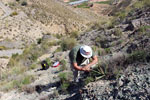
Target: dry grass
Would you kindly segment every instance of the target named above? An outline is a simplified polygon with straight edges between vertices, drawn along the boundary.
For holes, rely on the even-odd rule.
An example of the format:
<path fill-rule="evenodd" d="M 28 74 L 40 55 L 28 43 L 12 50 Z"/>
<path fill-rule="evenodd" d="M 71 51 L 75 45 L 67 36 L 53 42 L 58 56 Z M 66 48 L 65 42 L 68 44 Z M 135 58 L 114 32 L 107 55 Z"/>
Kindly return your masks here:
<path fill-rule="evenodd" d="M 29 84 L 33 81 L 34 77 L 30 75 L 26 75 L 26 72 L 30 70 L 32 70 L 38 67 L 38 65 L 37 58 L 46 52 L 52 47 L 50 46 L 56 45 L 57 42 L 55 41 L 44 40 L 43 42 L 42 40 L 40 45 L 33 44 L 25 48 L 24 53 L 20 55 L 16 54 L 12 55 L 12 57 L 11 57 L 8 65 L 8 69 L 7 69 L 3 72 L 0 73 L 0 90 L 7 91 L 11 90 L 15 88 L 22 88 L 24 85 Z"/>
<path fill-rule="evenodd" d="M 3 73 L 2 78 L 0 82 L 0 91 L 9 91 L 13 89 L 20 89 L 24 87 L 24 86 L 33 82 L 34 80 L 34 76 L 21 73 L 24 72 L 22 68 L 22 70 L 20 69 L 21 70 L 15 69 L 11 71 L 10 71 L 6 73 L 7 72 Z"/>

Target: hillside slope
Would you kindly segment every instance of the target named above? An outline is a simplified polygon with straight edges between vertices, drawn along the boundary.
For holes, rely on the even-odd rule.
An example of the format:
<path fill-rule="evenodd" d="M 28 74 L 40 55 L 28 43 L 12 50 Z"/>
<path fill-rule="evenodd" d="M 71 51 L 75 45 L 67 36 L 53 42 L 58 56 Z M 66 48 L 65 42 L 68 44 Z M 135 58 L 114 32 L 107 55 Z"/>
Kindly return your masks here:
<path fill-rule="evenodd" d="M 112 14 L 114 19 L 108 21 L 99 26 L 98 25 L 88 31 L 81 34 L 74 32 L 70 35 L 54 37 L 52 34 L 46 34 L 36 43 L 28 46 L 21 55 L 13 55 L 10 59 L 9 65 L 7 70 L 0 74 L 0 99 L 5 100 L 60 100 L 118 100 L 122 99 L 126 100 L 130 99 L 135 100 L 140 99 L 149 100 L 150 96 L 150 77 L 150 67 L 149 69 L 150 61 L 150 6 L 149 8 L 150 3 L 145 0 L 134 0 L 131 4 L 125 6 L 125 8 L 123 4 L 120 8 L 117 8 L 121 10 L 115 12 L 112 9 Z M 92 47 L 96 53 L 99 59 L 99 64 L 98 62 L 97 68 L 92 71 L 83 78 L 81 82 L 77 84 L 73 83 L 73 78 L 72 74 L 70 70 L 70 62 L 68 56 L 70 49 L 77 44 L 86 44 Z M 41 27 L 49 26 L 49 23 L 46 21 L 51 21 L 56 19 L 52 19 L 45 20 L 49 16 L 44 17 L 45 19 L 41 21 L 41 16 L 38 14 L 34 16 L 30 16 L 32 8 L 37 9 L 45 9 L 50 8 L 46 5 L 47 0 L 43 0 L 43 3 L 39 1 L 32 0 L 27 2 L 30 4 L 23 10 L 26 12 L 30 19 L 36 22 L 42 22 L 38 25 Z M 41 63 L 45 59 L 49 65 L 49 68 L 45 70 L 41 68 Z M 66 20 L 63 15 L 56 11 L 57 19 L 61 18 L 61 22 L 67 21 Z M 76 16 L 77 12 L 63 12 L 71 14 L 76 17 L 65 16 L 70 19 L 71 21 L 77 18 Z M 57 67 L 51 67 L 57 60 L 61 64 Z M 78 22 L 84 22 L 84 18 Z M 24 9 L 22 7 L 18 6 L 19 9 Z M 36 10 L 41 12 L 44 10 Z M 46 13 L 48 15 L 52 13 Z"/>
<path fill-rule="evenodd" d="M 94 23 L 92 22 L 98 21 L 98 19 L 99 17 L 93 13 L 88 11 L 88 9 L 86 12 L 81 10 L 81 9 L 76 10 L 70 6 L 61 2 L 53 0 L 42 0 L 44 1 L 36 0 L 28 0 L 29 4 L 27 7 L 23 8 L 23 9 L 30 17 L 31 18 L 36 20 L 40 22 L 45 25 L 50 34 L 55 34 L 59 33 L 60 34 L 69 33 L 73 31 L 82 31 L 88 28 L 87 24 Z"/>

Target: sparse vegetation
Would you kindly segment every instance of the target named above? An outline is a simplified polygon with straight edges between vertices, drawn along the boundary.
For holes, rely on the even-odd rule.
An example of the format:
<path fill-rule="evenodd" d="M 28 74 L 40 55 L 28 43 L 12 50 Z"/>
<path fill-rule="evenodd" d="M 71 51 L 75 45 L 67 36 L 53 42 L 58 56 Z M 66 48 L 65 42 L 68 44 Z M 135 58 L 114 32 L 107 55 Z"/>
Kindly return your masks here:
<path fill-rule="evenodd" d="M 22 75 L 22 77 L 18 79 L 13 80 L 9 80 L 1 81 L 0 84 L 0 90 L 3 91 L 9 91 L 15 88 L 20 89 L 25 85 L 29 84 L 29 83 L 33 82 L 34 78 L 33 76 L 29 75 Z"/>
<path fill-rule="evenodd" d="M 122 31 L 118 28 L 115 28 L 115 30 L 114 34 L 117 36 L 121 36 L 122 35 Z"/>
<path fill-rule="evenodd" d="M 94 81 L 94 78 L 90 76 L 89 76 L 84 80 L 84 84 L 87 85 L 89 83 Z"/>
<path fill-rule="evenodd" d="M 41 44 L 42 42 L 42 38 L 38 38 L 40 39 L 37 39 L 37 44 Z"/>
<path fill-rule="evenodd" d="M 94 29 L 99 29 L 99 30 L 103 28 L 102 25 L 104 25 L 103 22 L 99 23 L 95 22 L 97 23 L 93 23 L 93 25 L 91 27 L 92 31 Z"/>
<path fill-rule="evenodd" d="M 90 8 L 89 4 L 87 3 L 89 2 L 85 2 L 81 4 L 76 6 L 78 8 Z"/>
<path fill-rule="evenodd" d="M 11 3 L 10 1 L 9 6 L 12 7 L 16 6 L 16 3 L 12 2 Z"/>
<path fill-rule="evenodd" d="M 98 65 L 97 63 L 97 66 L 93 69 L 92 70 L 87 78 L 84 80 L 85 84 L 87 84 L 87 83 L 101 79 L 105 79 L 110 80 L 119 78 L 122 72 L 123 68 L 124 67 L 119 66 L 115 66 L 110 64 L 104 63 L 100 63 L 100 61 Z"/>
<path fill-rule="evenodd" d="M 54 53 L 61 52 L 62 50 L 61 46 L 60 48 L 59 46 L 55 51 Z"/>
<path fill-rule="evenodd" d="M 10 16 L 15 16 L 19 14 L 15 11 L 13 12 L 12 12 Z"/>
<path fill-rule="evenodd" d="M 97 51 L 98 56 L 101 56 L 102 55 L 101 51 L 102 52 L 99 48 Z"/>
<path fill-rule="evenodd" d="M 97 2 L 95 3 L 102 4 L 109 4 L 110 5 L 111 4 L 111 0 L 106 1 Z"/>
<path fill-rule="evenodd" d="M 30 69 L 34 69 L 37 68 L 37 64 L 32 64 L 30 67 Z"/>
<path fill-rule="evenodd" d="M 79 0 L 71 0 L 68 2 L 72 2 L 77 1 Z"/>
<path fill-rule="evenodd" d="M 149 36 L 150 35 L 149 32 L 147 33 L 148 29 L 150 29 L 150 26 L 145 25 L 147 26 L 142 26 L 138 29 L 138 33 L 139 32 L 142 34 L 146 34 Z"/>
<path fill-rule="evenodd" d="M 6 50 L 7 48 L 8 47 L 2 46 L 0 46 L 0 50 Z"/>
<path fill-rule="evenodd" d="M 61 34 L 54 34 L 52 35 L 58 39 L 61 39 L 63 35 Z"/>
<path fill-rule="evenodd" d="M 67 93 L 67 90 L 70 84 L 70 81 L 72 77 L 72 74 L 69 72 L 63 72 L 59 74 L 60 81 L 61 85 L 60 88 L 61 92 L 63 92 Z"/>
<path fill-rule="evenodd" d="M 106 48 L 104 49 L 107 54 L 111 53 L 111 48 Z"/>
<path fill-rule="evenodd" d="M 6 56 L 3 56 L 1 57 L 0 58 L 8 59 L 10 57 Z"/>
<path fill-rule="evenodd" d="M 17 54 L 13 54 L 12 57 L 11 57 L 8 65 L 9 71 L 7 70 L 1 73 L 0 76 L 1 81 L 0 84 L 0 89 L 4 89 L 1 87 L 7 87 L 3 90 L 10 90 L 16 87 L 20 87 L 19 88 L 21 87 L 17 85 L 19 81 L 19 84 L 21 84 L 21 86 L 25 85 L 29 83 L 30 83 L 30 79 L 33 79 L 29 77 L 23 76 L 22 75 L 28 70 L 31 70 L 37 68 L 37 66 L 38 66 L 36 62 L 37 58 L 47 51 L 52 45 L 55 45 L 55 42 L 47 41 L 46 43 L 46 39 L 43 43 L 43 40 L 40 45 L 33 44 L 27 47 L 26 48 L 23 53 L 24 54 L 19 55 Z M 10 80 L 8 82 L 7 78 L 11 76 L 14 76 L 14 79 L 12 80 L 18 80 L 14 82 Z M 22 77 L 22 79 L 17 79 L 17 77 L 15 76 L 22 76 Z M 5 81 L 9 84 L 3 84 L 4 81 L 5 83 Z M 47 60 L 51 62 L 48 63 L 50 63 L 52 62 L 49 60 Z M 44 43 L 44 47 L 43 45 Z M 30 67 L 27 67 L 28 66 Z"/>
<path fill-rule="evenodd" d="M 136 61 L 140 62 L 144 62 L 148 60 L 146 58 L 150 56 L 150 53 L 143 50 L 144 51 L 134 51 L 131 55 L 130 53 L 129 57 L 126 62 L 130 64 L 131 63 L 138 62 Z"/>
<path fill-rule="evenodd" d="M 71 32 L 70 35 L 71 38 L 77 38 L 79 34 L 79 32 L 75 31 L 73 32 Z"/>
<path fill-rule="evenodd" d="M 8 62 L 8 66 L 12 67 L 13 66 L 18 65 L 19 57 L 19 55 L 17 54 L 13 54 L 11 58 L 10 59 L 9 64 Z"/>
<path fill-rule="evenodd" d="M 139 0 L 133 4 L 131 5 L 133 6 L 127 6 L 127 7 L 123 9 L 119 9 L 121 10 L 115 12 L 115 16 L 121 19 L 122 21 L 130 12 L 131 14 L 133 10 L 136 9 L 142 8 L 146 6 L 150 6 L 150 0 Z M 123 1 L 122 4 L 126 5 L 127 2 L 128 3 L 127 1 Z M 125 3 L 125 4 L 124 4 L 124 3 Z"/>
<path fill-rule="evenodd" d="M 66 61 L 65 60 L 61 60 L 60 62 L 62 66 L 60 67 L 60 71 L 63 71 L 67 69 L 66 65 Z"/>
<path fill-rule="evenodd" d="M 98 63 L 94 69 L 92 69 L 92 71 L 90 73 L 84 80 L 85 85 L 89 83 L 90 82 L 98 80 L 103 78 L 109 73 L 106 72 L 107 70 L 106 71 L 107 67 L 102 67 L 100 63 L 99 64 Z"/>
<path fill-rule="evenodd" d="M 77 43 L 76 39 L 72 38 L 66 38 L 62 40 L 61 43 L 61 47 L 63 51 L 71 50 Z"/>
<path fill-rule="evenodd" d="M 46 60 L 45 60 L 50 67 L 52 64 L 51 59 L 50 58 L 46 58 Z"/>
<path fill-rule="evenodd" d="M 133 8 L 141 8 L 145 6 L 150 6 L 150 0 L 137 0 L 139 1 L 134 3 L 136 4 L 133 5 Z"/>

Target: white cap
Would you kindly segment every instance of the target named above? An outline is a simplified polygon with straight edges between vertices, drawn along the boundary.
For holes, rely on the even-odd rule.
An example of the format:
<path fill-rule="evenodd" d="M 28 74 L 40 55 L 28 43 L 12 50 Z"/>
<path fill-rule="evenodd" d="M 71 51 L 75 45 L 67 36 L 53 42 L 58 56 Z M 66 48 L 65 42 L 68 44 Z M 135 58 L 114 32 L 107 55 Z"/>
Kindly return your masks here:
<path fill-rule="evenodd" d="M 82 46 L 80 48 L 80 53 L 83 57 L 88 58 L 90 58 L 92 55 L 92 51 L 91 47 L 90 47 L 86 45 Z"/>

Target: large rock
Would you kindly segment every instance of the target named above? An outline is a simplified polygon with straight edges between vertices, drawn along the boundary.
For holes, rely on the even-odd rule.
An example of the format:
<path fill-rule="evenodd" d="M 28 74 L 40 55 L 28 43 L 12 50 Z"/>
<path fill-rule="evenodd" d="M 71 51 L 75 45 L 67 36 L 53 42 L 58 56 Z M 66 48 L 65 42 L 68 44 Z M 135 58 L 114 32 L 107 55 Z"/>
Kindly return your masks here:
<path fill-rule="evenodd" d="M 150 25 L 150 17 L 148 18 L 143 18 L 132 20 L 131 22 L 134 28 L 137 29 L 141 27 L 142 26 Z"/>

